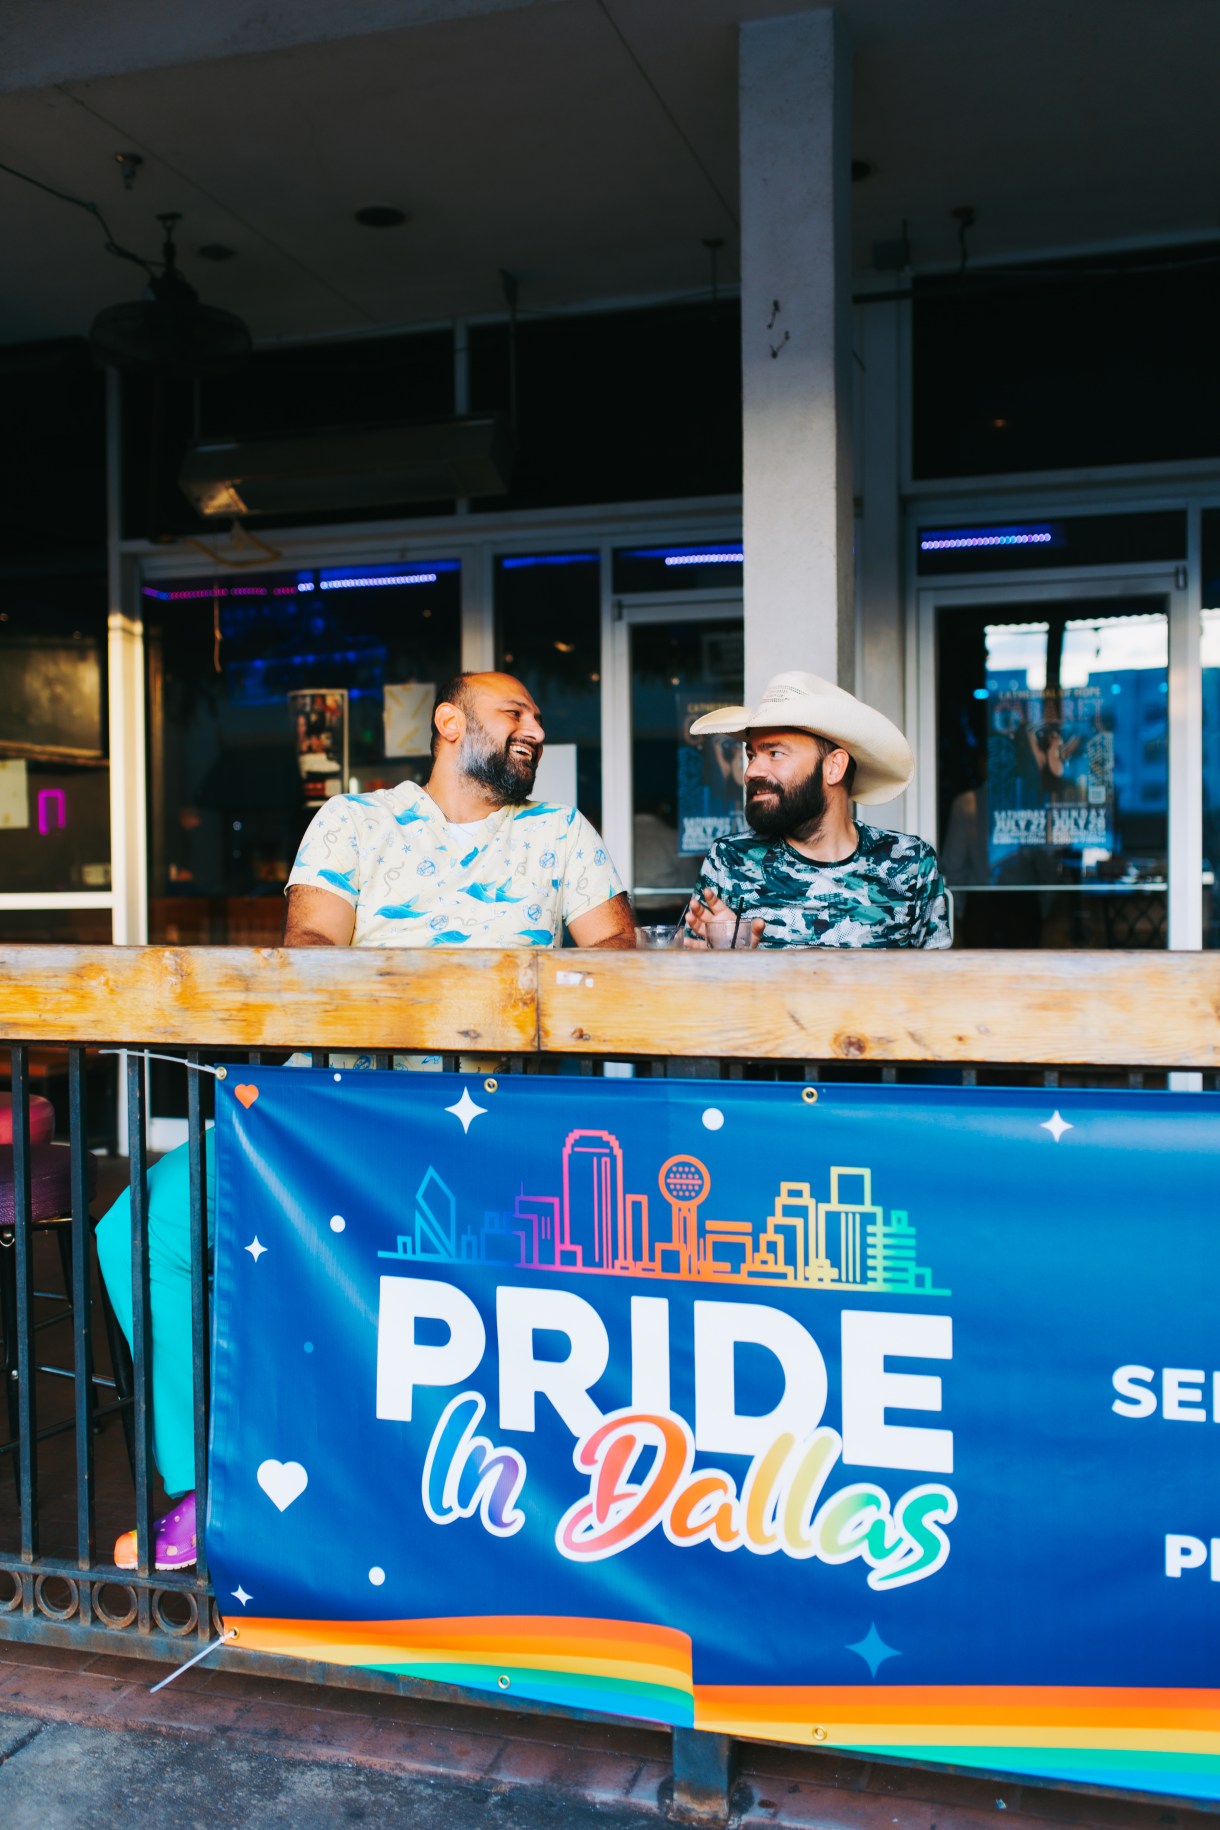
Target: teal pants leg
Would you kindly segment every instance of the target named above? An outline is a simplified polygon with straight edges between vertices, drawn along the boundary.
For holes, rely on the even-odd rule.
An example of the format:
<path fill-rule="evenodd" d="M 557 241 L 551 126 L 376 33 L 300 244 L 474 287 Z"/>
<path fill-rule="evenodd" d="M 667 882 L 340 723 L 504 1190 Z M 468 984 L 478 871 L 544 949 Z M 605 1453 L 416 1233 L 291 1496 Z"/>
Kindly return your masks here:
<path fill-rule="evenodd" d="M 194 1394 L 191 1343 L 191 1283 L 188 1149 L 185 1144 L 159 1160 L 148 1174 L 148 1249 L 151 1316 L 154 1455 L 167 1495 L 174 1498 L 195 1488 L 193 1413 Z M 98 1224 L 96 1235 L 99 1264 L 115 1313 L 130 1345 L 132 1338 L 133 1302 L 132 1288 L 130 1191 L 126 1189 Z M 207 1232 L 211 1244 L 215 1203 L 215 1173 L 212 1131 L 205 1134 Z"/>

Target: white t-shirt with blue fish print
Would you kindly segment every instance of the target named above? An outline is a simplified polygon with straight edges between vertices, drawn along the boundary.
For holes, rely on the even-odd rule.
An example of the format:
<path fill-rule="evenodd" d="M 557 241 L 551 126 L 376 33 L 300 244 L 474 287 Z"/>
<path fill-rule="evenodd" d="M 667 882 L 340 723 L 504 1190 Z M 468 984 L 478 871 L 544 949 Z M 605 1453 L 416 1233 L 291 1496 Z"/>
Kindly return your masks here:
<path fill-rule="evenodd" d="M 288 884 L 324 888 L 355 907 L 354 946 L 405 946 L 546 947 L 557 943 L 563 925 L 621 893 L 623 885 L 597 831 L 574 807 L 532 802 L 502 808 L 475 825 L 450 824 L 423 787 L 406 781 L 391 789 L 329 798 L 318 811 L 304 835 Z"/>

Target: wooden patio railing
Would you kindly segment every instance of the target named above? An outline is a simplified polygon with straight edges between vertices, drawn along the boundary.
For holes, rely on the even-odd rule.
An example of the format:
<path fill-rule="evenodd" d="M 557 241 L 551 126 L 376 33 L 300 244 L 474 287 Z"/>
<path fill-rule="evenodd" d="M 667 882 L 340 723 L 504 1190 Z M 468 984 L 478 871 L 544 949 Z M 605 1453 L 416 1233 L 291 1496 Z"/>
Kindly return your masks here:
<path fill-rule="evenodd" d="M 19 1430 L 16 1452 L 21 1494 L 17 1543 L 0 1543 L 0 1635 L 180 1661 L 215 1630 L 204 1544 L 196 1572 L 162 1575 L 150 1568 L 151 1470 L 146 1238 L 146 1091 L 141 1049 L 195 1060 L 242 1060 L 267 1050 L 366 1050 L 387 1066 L 396 1051 L 439 1051 L 455 1067 L 461 1054 L 502 1056 L 506 1071 L 534 1069 L 570 1056 L 595 1073 L 608 1061 L 635 1061 L 642 1073 L 863 1074 L 891 1079 L 934 1063 L 973 1081 L 981 1072 L 1090 1078 L 1220 1069 L 1220 954 L 787 952 L 703 954 L 676 952 L 321 950 L 29 946 L 0 949 L 0 1045 L 10 1049 L 16 1137 L 11 1162 Z M 135 1222 L 136 1358 L 132 1402 L 140 1567 L 122 1574 L 99 1558 L 94 1529 L 90 1237 L 87 1185 L 86 1051 L 126 1047 L 127 1133 Z M 46 1555 L 40 1546 L 29 1127 L 31 1049 L 61 1051 L 70 1105 L 74 1380 L 76 1555 Z M 675 1777 L 679 1809 L 724 1813 L 732 1751 L 717 1738 L 676 1730 Z M 207 1335 L 207 1272 L 202 1196 L 202 1076 L 191 1073 L 188 1106 L 194 1179 L 195 1361 L 203 1394 Z M 480 1696 L 407 1680 L 273 1660 L 274 1673 L 484 1702 Z M 206 1481 L 205 1400 L 199 1397 L 195 1462 Z"/>

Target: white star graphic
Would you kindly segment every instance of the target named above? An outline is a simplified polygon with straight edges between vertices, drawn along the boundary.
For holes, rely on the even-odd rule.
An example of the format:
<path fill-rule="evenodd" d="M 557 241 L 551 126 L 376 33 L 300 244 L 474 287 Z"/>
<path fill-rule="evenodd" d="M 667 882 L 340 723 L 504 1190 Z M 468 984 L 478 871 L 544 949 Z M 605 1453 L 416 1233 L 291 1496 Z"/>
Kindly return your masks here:
<path fill-rule="evenodd" d="M 1064 1133 L 1074 1128 L 1068 1121 L 1064 1120 L 1057 1109 L 1050 1120 L 1044 1122 L 1040 1127 L 1049 1131 L 1056 1143 L 1060 1142 Z"/>
<path fill-rule="evenodd" d="M 485 1114 L 487 1109 L 479 1106 L 471 1099 L 468 1089 L 464 1087 L 460 1101 L 444 1109 L 459 1119 L 462 1124 L 464 1133 L 468 1133 L 471 1124 L 476 1117 Z"/>
<path fill-rule="evenodd" d="M 233 1595 L 244 1608 L 253 1597 L 243 1589 L 245 1588 L 239 1584 L 238 1588 L 232 1592 Z"/>
<path fill-rule="evenodd" d="M 244 1248 L 252 1257 L 256 1264 L 259 1258 L 269 1249 L 262 1245 L 256 1234 L 251 1243 Z"/>

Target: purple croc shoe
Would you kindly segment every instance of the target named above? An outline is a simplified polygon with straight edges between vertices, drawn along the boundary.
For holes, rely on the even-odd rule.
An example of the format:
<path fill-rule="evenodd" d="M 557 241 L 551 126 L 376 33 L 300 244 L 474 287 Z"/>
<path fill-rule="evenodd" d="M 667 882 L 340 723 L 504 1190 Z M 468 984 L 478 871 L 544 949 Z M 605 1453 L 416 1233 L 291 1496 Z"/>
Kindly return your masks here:
<path fill-rule="evenodd" d="M 159 1570 L 179 1570 L 193 1567 L 196 1562 L 196 1505 L 194 1491 L 180 1497 L 166 1514 L 154 1521 L 155 1568 Z M 137 1532 L 133 1529 L 121 1535 L 115 1543 L 114 1561 L 118 1568 L 133 1569 L 137 1567 Z"/>

